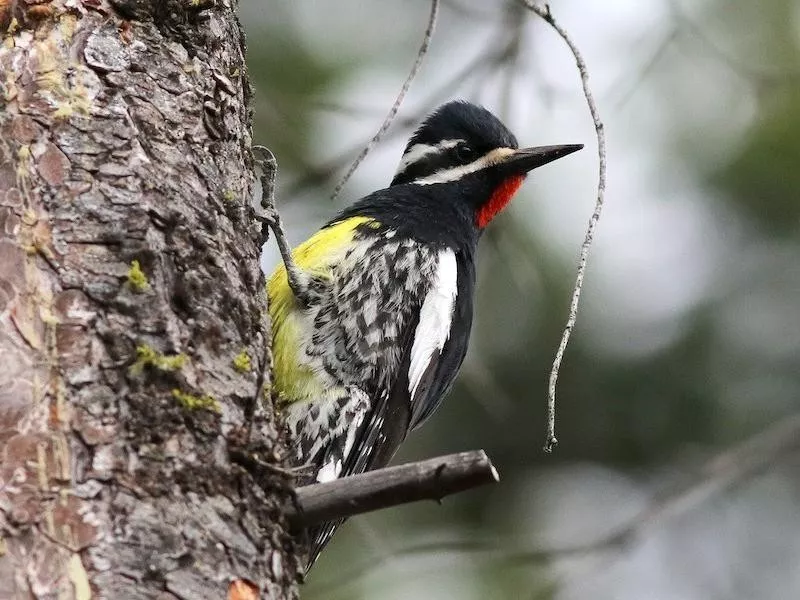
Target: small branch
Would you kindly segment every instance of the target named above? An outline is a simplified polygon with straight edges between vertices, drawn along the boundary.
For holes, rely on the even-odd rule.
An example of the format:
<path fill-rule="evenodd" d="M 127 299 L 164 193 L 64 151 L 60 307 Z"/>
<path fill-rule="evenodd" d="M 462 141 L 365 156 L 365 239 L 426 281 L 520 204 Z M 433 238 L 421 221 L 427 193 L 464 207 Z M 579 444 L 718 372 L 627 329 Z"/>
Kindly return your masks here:
<path fill-rule="evenodd" d="M 678 2 L 671 0 L 667 3 L 672 19 L 681 34 L 685 31 L 688 35 L 684 38 L 691 42 L 697 42 L 706 49 L 713 59 L 718 61 L 728 67 L 731 71 L 751 84 L 761 85 L 768 84 L 788 84 L 796 81 L 800 73 L 796 70 L 788 67 L 788 63 L 783 69 L 778 65 L 762 66 L 743 61 L 716 43 L 704 28 L 694 21 L 687 15 Z"/>
<path fill-rule="evenodd" d="M 556 387 L 560 367 L 568 342 L 577 319 L 577 314 L 588 257 L 595 231 L 601 215 L 606 184 L 606 147 L 604 129 L 589 83 L 589 74 L 584 60 L 576 45 L 564 28 L 557 23 L 552 14 L 549 5 L 538 6 L 531 0 L 522 0 L 526 6 L 551 26 L 568 46 L 576 61 L 580 76 L 584 94 L 595 128 L 598 146 L 599 168 L 597 197 L 593 213 L 590 218 L 589 223 L 581 249 L 576 278 L 568 316 L 550 373 L 548 385 L 548 407 L 547 434 L 544 450 L 549 453 L 557 443 L 555 432 Z"/>
<path fill-rule="evenodd" d="M 398 111 L 412 82 L 417 75 L 428 50 L 434 31 L 438 15 L 440 0 L 432 0 L 429 21 L 414 64 L 391 108 L 378 131 L 364 147 L 341 180 L 333 190 L 332 199 L 336 198 L 349 179 L 374 146 L 378 143 L 390 126 Z"/>
<path fill-rule="evenodd" d="M 622 539 L 638 535 L 644 530 L 689 512 L 704 503 L 752 479 L 785 460 L 787 456 L 800 452 L 800 413 L 786 417 L 739 443 L 713 456 L 704 462 L 689 481 L 656 498 L 632 523 L 619 530 L 609 537 Z"/>
<path fill-rule="evenodd" d="M 483 449 L 444 456 L 427 460 L 368 472 L 327 482 L 296 488 L 296 504 L 298 508 L 286 507 L 290 521 L 296 527 L 305 527 L 402 504 L 429 499 L 438 501 L 446 496 L 475 487 L 499 481 L 499 475 Z"/>
<path fill-rule="evenodd" d="M 268 225 L 272 231 L 279 249 L 287 274 L 288 284 L 296 298 L 304 305 L 309 305 L 308 290 L 310 283 L 310 276 L 299 267 L 293 259 L 292 252 L 280 215 L 275 206 L 274 198 L 277 169 L 277 162 L 275 156 L 268 148 L 258 145 L 254 145 L 251 151 L 261 156 L 255 158 L 256 165 L 261 169 L 261 199 L 260 204 L 261 210 L 256 210 L 256 217 L 264 224 Z"/>
<path fill-rule="evenodd" d="M 643 61 L 637 70 L 634 77 L 628 77 L 613 86 L 614 92 L 614 99 L 609 101 L 612 111 L 618 111 L 622 109 L 638 90 L 646 78 L 652 73 L 656 66 L 663 58 L 666 52 L 679 36 L 679 29 L 674 25 L 670 30 L 657 45 L 645 61 Z M 652 38 L 652 33 L 648 31 L 647 38 Z M 646 43 L 644 39 L 641 44 Z"/>

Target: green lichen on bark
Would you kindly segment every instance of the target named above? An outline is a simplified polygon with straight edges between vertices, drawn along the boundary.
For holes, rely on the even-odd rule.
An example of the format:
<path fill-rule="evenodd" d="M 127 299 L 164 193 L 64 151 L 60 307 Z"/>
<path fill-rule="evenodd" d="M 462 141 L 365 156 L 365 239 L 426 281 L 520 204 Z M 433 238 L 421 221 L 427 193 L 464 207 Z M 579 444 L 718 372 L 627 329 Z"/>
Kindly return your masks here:
<path fill-rule="evenodd" d="M 218 401 L 211 394 L 196 395 L 174 388 L 171 392 L 173 397 L 182 407 L 190 411 L 199 410 L 209 410 L 218 413 L 222 412 Z"/>
<path fill-rule="evenodd" d="M 236 371 L 242 373 L 250 372 L 252 369 L 252 365 L 250 357 L 246 350 L 243 350 L 233 358 L 233 365 Z"/>
<path fill-rule="evenodd" d="M 165 372 L 172 372 L 180 370 L 187 364 L 188 358 L 185 354 L 178 354 L 170 356 L 160 353 L 150 346 L 143 344 L 136 347 L 136 353 L 137 359 L 130 368 L 130 373 L 134 375 L 141 374 L 146 368 L 150 367 Z"/>
<path fill-rule="evenodd" d="M 134 292 L 141 293 L 148 290 L 150 287 L 149 281 L 146 275 L 142 269 L 138 260 L 133 260 L 130 265 L 127 275 L 127 283 Z"/>

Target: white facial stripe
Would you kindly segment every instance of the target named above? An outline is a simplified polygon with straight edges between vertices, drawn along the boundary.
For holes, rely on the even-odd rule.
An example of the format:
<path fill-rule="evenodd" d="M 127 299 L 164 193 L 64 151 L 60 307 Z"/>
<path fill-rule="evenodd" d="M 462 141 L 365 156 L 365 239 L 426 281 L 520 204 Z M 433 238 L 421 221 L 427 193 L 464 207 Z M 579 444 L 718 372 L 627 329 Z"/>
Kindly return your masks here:
<path fill-rule="evenodd" d="M 419 143 L 411 147 L 403 156 L 397 170 L 396 175 L 403 173 L 410 165 L 415 163 L 426 155 L 454 147 L 463 142 L 465 140 L 455 139 L 453 140 L 444 140 L 435 145 Z"/>
<path fill-rule="evenodd" d="M 469 164 L 450 168 L 416 180 L 412 183 L 426 185 L 450 182 L 457 180 L 468 174 L 496 165 L 515 152 L 513 148 L 496 148 L 485 155 Z"/>

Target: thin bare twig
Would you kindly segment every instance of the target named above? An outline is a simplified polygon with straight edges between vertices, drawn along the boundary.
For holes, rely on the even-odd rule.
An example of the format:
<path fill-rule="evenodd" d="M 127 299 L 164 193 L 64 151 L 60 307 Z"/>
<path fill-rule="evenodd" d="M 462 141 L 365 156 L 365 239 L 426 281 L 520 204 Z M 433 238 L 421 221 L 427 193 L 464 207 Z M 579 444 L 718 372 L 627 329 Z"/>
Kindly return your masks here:
<path fill-rule="evenodd" d="M 428 50 L 434 32 L 439 10 L 440 0 L 432 0 L 430 15 L 426 31 L 413 66 L 391 108 L 378 131 L 364 147 L 341 180 L 334 189 L 331 200 L 335 200 L 343 187 L 374 146 L 378 143 L 390 126 L 396 115 L 405 97 L 412 82 L 417 75 Z"/>
<path fill-rule="evenodd" d="M 678 37 L 679 31 L 674 25 L 667 34 L 660 41 L 655 47 L 646 60 L 642 62 L 636 72 L 634 77 L 626 77 L 626 81 L 621 81 L 613 86 L 614 92 L 614 98 L 608 101 L 611 107 L 611 111 L 617 111 L 622 109 L 634 95 L 644 81 L 663 58 L 666 52 Z"/>
<path fill-rule="evenodd" d="M 606 182 L 606 144 L 603 124 L 600 118 L 598 109 L 589 85 L 589 73 L 581 53 L 567 32 L 554 18 L 548 4 L 538 5 L 531 0 L 522 0 L 527 7 L 550 25 L 568 46 L 576 61 L 580 76 L 584 95 L 595 127 L 598 147 L 599 166 L 597 198 L 581 248 L 575 283 L 568 316 L 549 376 L 548 389 L 548 413 L 546 438 L 544 450 L 549 453 L 557 443 L 555 432 L 556 387 L 559 371 L 568 342 L 577 319 L 577 313 L 590 249 L 593 242 L 594 234 L 602 212 Z"/>
<path fill-rule="evenodd" d="M 505 27 L 508 32 L 508 39 L 507 54 L 508 60 L 504 66 L 500 100 L 500 113 L 503 119 L 508 119 L 511 113 L 513 97 L 512 92 L 518 69 L 518 64 L 520 56 L 520 49 L 523 45 L 525 29 L 525 22 L 521 13 L 525 8 L 516 4 L 509 4 L 505 13 Z"/>
<path fill-rule="evenodd" d="M 800 73 L 794 69 L 779 65 L 756 65 L 740 59 L 716 43 L 705 29 L 684 12 L 679 3 L 673 0 L 666 3 L 670 10 L 672 19 L 681 34 L 688 33 L 685 37 L 686 40 L 699 42 L 712 57 L 726 66 L 735 74 L 750 83 L 761 84 L 773 83 L 784 84 L 795 84 Z"/>
<path fill-rule="evenodd" d="M 443 98 L 452 96 L 455 90 L 459 89 L 472 78 L 480 77 L 505 61 L 512 54 L 516 42 L 512 35 L 510 39 L 504 27 L 489 45 L 492 50 L 487 54 L 479 55 L 430 92 L 414 113 L 404 118 L 395 119 L 395 128 L 382 138 L 384 140 L 391 139 L 405 133 L 419 123 L 423 117 L 437 106 Z M 350 157 L 363 149 L 363 142 L 359 142 L 354 148 L 349 148 L 321 165 L 303 164 L 304 175 L 291 183 L 288 187 L 287 195 L 294 195 L 313 185 L 320 185 L 350 162 Z"/>

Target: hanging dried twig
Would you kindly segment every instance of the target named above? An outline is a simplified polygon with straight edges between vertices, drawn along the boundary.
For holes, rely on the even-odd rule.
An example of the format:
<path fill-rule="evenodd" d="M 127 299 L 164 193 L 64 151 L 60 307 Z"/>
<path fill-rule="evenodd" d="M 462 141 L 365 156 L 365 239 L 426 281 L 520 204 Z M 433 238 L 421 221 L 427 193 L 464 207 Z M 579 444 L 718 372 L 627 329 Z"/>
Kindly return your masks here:
<path fill-rule="evenodd" d="M 559 371 L 568 342 L 576 322 L 579 303 L 589 254 L 597 224 L 601 215 L 606 184 L 606 147 L 604 129 L 589 83 L 589 74 L 584 60 L 576 45 L 564 28 L 554 18 L 548 4 L 538 5 L 531 0 L 522 0 L 523 4 L 549 24 L 568 46 L 576 61 L 580 76 L 584 94 L 595 128 L 598 148 L 599 168 L 597 198 L 580 252 L 579 263 L 568 316 L 549 376 L 548 391 L 548 407 L 547 430 L 544 450 L 549 453 L 557 443 L 555 432 L 556 388 Z"/>

